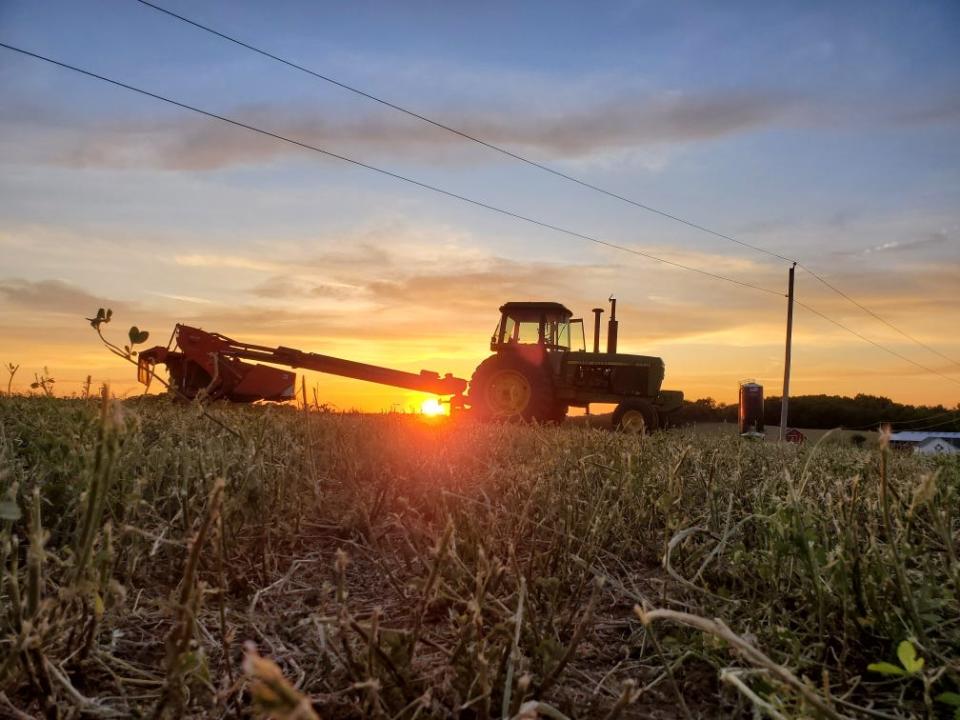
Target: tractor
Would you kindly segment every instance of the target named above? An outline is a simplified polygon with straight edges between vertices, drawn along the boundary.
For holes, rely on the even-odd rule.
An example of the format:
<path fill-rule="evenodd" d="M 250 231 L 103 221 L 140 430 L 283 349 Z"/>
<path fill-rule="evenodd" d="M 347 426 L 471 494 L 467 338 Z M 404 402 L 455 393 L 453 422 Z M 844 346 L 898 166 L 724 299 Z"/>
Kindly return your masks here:
<path fill-rule="evenodd" d="M 493 354 L 478 366 L 471 379 L 466 402 L 480 418 L 519 418 L 544 422 L 561 422 L 571 406 L 588 409 L 591 404 L 617 404 L 612 418 L 614 427 L 629 431 L 648 432 L 668 424 L 670 414 L 682 406 L 683 392 L 661 390 L 665 363 L 658 357 L 617 353 L 618 322 L 616 318 L 616 300 L 612 298 L 606 353 L 599 350 L 601 308 L 595 309 L 594 340 L 592 352 L 586 350 L 583 319 L 573 319 L 573 313 L 558 302 L 509 302 L 500 307 L 501 317 L 489 344 Z"/>
<path fill-rule="evenodd" d="M 220 334 L 180 324 L 175 327 L 170 346 L 157 346 L 138 354 L 138 379 L 148 385 L 158 364 L 166 364 L 170 375 L 169 387 L 176 396 L 187 399 L 200 397 L 242 402 L 291 400 L 295 395 L 296 375 L 273 365 L 308 369 L 448 397 L 452 413 L 468 413 L 481 419 L 562 422 L 570 406 L 588 408 L 593 403 L 616 404 L 613 426 L 631 432 L 648 432 L 666 424 L 671 413 L 681 407 L 683 392 L 661 390 L 665 364 L 657 357 L 617 353 L 616 300 L 612 298 L 606 353 L 599 352 L 601 308 L 595 309 L 594 344 L 592 353 L 585 349 L 583 319 L 575 319 L 567 308 L 557 302 L 509 302 L 500 307 L 501 316 L 490 342 L 493 354 L 478 365 L 469 383 L 464 379 L 429 371 L 412 373 L 285 347 L 271 347 L 238 342 Z"/>

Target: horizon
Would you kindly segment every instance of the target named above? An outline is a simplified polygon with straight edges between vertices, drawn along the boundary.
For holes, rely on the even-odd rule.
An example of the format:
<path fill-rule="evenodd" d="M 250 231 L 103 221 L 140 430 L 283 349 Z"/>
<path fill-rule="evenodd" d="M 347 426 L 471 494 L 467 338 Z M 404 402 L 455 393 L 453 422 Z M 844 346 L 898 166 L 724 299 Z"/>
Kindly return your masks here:
<path fill-rule="evenodd" d="M 801 261 L 877 314 L 949 358 L 951 362 L 911 342 L 798 270 L 797 298 L 864 336 L 951 379 L 928 374 L 806 311 L 795 311 L 791 395 L 878 395 L 904 404 L 955 407 L 960 401 L 960 338 L 949 332 L 960 308 L 960 42 L 960 7 L 953 3 L 746 4 L 733 10 L 702 3 L 673 7 L 626 1 L 593 8 L 564 4 L 460 8 L 427 2 L 406 6 L 362 2 L 332 13 L 310 3 L 192 3 L 170 0 L 162 6 L 567 173 L 763 248 Z M 559 300 L 590 324 L 589 309 L 617 296 L 621 351 L 664 357 L 667 388 L 729 404 L 743 378 L 756 378 L 773 398 L 782 390 L 786 301 L 522 223 L 37 62 L 0 48 L 0 164 L 0 338 L 0 362 L 21 365 L 14 388 L 48 366 L 59 393 L 77 392 L 88 374 L 122 394 L 137 389 L 134 368 L 107 354 L 85 320 L 103 306 L 115 311 L 107 336 L 123 338 L 131 324 L 152 332 L 147 346 L 162 342 L 180 321 L 245 342 L 292 347 L 416 372 L 425 369 L 467 378 L 484 357 L 499 305 L 509 300 Z M 0 5 L 0 40 L 519 213 L 682 264 L 785 292 L 786 263 L 591 192 L 244 50 L 129 0 L 37 5 L 17 0 Z M 372 412 L 419 405 L 428 395 L 308 372 L 324 403 Z"/>

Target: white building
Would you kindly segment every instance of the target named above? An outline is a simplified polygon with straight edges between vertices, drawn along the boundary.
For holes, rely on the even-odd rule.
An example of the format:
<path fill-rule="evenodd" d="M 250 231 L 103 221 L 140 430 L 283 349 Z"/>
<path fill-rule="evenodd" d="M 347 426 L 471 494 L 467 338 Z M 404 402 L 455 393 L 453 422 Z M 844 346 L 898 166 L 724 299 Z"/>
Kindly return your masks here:
<path fill-rule="evenodd" d="M 892 447 L 902 449 L 911 449 L 915 452 L 923 454 L 955 454 L 960 453 L 960 432 L 918 431 L 904 431 L 891 434 L 890 441 Z"/>

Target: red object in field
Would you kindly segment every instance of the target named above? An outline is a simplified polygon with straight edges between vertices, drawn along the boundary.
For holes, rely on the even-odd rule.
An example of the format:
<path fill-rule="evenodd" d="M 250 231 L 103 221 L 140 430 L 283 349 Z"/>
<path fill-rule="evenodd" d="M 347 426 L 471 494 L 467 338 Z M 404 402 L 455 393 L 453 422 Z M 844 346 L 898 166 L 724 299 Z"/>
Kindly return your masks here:
<path fill-rule="evenodd" d="M 794 428 L 789 428 L 786 432 L 784 436 L 784 440 L 788 442 L 796 443 L 800 444 L 805 442 L 806 438 L 804 434 L 800 431 Z"/>
<path fill-rule="evenodd" d="M 212 399 L 226 399 L 236 402 L 251 402 L 259 400 L 282 401 L 291 399 L 295 396 L 296 375 L 279 368 L 244 361 L 258 361 L 295 368 L 302 368 L 440 395 L 461 395 L 466 388 L 467 381 L 448 374 L 442 378 L 438 373 L 426 371 L 416 374 L 284 347 L 270 347 L 237 342 L 220 334 L 178 324 L 174 331 L 175 349 L 159 346 L 141 352 L 138 361 L 138 379 L 143 383 L 149 381 L 155 364 L 166 364 L 170 374 L 170 386 L 187 398 L 193 398 L 202 392 Z"/>

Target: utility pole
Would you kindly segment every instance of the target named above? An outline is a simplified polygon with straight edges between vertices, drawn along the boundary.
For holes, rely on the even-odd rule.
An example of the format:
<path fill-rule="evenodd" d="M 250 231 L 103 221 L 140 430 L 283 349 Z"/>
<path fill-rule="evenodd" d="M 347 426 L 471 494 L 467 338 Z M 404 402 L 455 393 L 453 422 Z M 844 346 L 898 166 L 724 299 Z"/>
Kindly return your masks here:
<path fill-rule="evenodd" d="M 779 440 L 784 442 L 788 418 L 789 395 L 791 364 L 792 336 L 794 298 L 794 282 L 796 262 L 789 268 L 788 285 L 788 297 L 785 358 L 783 389 L 781 401 L 781 412 L 779 434 Z"/>

